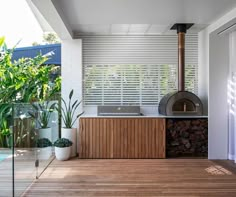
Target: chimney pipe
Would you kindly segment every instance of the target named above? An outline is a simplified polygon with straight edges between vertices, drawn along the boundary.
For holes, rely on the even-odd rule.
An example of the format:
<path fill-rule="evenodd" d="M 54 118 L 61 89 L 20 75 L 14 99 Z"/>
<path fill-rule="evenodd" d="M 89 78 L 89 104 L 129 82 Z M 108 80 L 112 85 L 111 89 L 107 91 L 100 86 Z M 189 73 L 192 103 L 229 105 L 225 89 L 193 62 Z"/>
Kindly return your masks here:
<path fill-rule="evenodd" d="M 178 91 L 185 91 L 185 41 L 186 25 L 179 25 L 177 26 L 178 40 Z"/>
<path fill-rule="evenodd" d="M 174 29 L 177 30 L 178 38 L 178 91 L 185 91 L 185 36 L 187 29 L 188 29 L 194 24 L 187 24 L 177 23 L 170 29 Z"/>

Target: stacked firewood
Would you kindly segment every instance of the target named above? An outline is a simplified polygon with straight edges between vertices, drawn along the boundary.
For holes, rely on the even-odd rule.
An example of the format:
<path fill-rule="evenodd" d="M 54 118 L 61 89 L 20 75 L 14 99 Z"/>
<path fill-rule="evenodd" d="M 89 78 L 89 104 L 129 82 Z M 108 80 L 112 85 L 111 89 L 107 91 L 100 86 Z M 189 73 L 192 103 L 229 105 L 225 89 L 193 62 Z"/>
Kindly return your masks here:
<path fill-rule="evenodd" d="M 205 119 L 167 119 L 167 123 L 166 142 L 167 157 L 189 156 L 198 157 L 198 156 L 202 157 L 206 157 L 208 153 L 208 121 L 205 117 Z"/>

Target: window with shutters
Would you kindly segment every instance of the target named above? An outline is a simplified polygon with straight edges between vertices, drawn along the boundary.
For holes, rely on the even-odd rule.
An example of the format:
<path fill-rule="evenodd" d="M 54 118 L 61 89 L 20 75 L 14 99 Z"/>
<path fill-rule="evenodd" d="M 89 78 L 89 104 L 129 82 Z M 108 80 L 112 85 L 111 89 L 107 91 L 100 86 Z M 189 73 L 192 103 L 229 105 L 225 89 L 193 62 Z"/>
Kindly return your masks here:
<path fill-rule="evenodd" d="M 170 36 L 153 36 L 149 37 L 141 36 L 89 36 L 83 38 L 83 101 L 85 106 L 108 105 L 136 105 L 147 106 L 158 105 L 161 98 L 168 93 L 177 90 L 177 68 L 177 38 L 174 34 Z M 198 48 L 196 35 L 192 35 L 186 38 L 186 55 L 185 76 L 186 90 L 198 94 L 198 77 L 197 52 Z"/>
<path fill-rule="evenodd" d="M 87 65 L 84 70 L 84 104 L 87 105 L 151 105 L 157 105 L 162 97 L 166 94 L 173 91 L 177 90 L 177 65 Z M 186 90 L 197 93 L 197 65 L 186 65 Z"/>

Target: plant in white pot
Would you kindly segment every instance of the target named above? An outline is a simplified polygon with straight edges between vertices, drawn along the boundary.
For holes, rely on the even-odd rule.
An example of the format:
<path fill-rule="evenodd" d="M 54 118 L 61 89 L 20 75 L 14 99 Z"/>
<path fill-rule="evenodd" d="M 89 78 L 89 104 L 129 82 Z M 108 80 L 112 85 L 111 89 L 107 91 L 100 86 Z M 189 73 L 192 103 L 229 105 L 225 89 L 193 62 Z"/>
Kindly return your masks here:
<path fill-rule="evenodd" d="M 52 155 L 52 145 L 51 141 L 47 138 L 41 138 L 36 140 L 37 152 L 38 154 L 37 155 L 39 160 L 48 160 Z"/>
<path fill-rule="evenodd" d="M 52 131 L 50 127 L 49 128 L 49 123 L 51 116 L 51 115 L 54 110 L 56 106 L 56 103 L 50 103 L 50 101 L 47 101 L 42 103 L 32 104 L 32 105 L 35 110 L 35 113 L 29 112 L 30 116 L 34 118 L 38 124 L 40 128 L 39 129 L 38 134 L 38 138 L 46 138 L 52 141 Z"/>
<path fill-rule="evenodd" d="M 73 128 L 73 126 L 76 121 L 83 113 L 83 112 L 77 115 L 75 115 L 77 109 L 81 103 L 82 101 L 79 102 L 78 100 L 72 101 L 73 94 L 73 90 L 70 91 L 69 96 L 68 105 L 66 102 L 62 97 L 62 103 L 61 110 L 58 110 L 62 112 L 61 113 L 62 119 L 64 123 L 64 127 L 62 127 L 61 132 L 61 136 L 62 138 L 66 138 L 72 141 L 73 144 L 71 150 L 71 157 L 75 157 L 77 155 L 76 146 L 76 137 L 77 129 L 75 128 Z"/>
<path fill-rule="evenodd" d="M 55 155 L 58 161 L 59 160 L 63 160 L 61 161 L 68 160 L 70 157 L 71 151 L 71 147 L 73 143 L 68 139 L 64 138 L 60 138 L 58 139 L 54 142 L 55 150 Z"/>

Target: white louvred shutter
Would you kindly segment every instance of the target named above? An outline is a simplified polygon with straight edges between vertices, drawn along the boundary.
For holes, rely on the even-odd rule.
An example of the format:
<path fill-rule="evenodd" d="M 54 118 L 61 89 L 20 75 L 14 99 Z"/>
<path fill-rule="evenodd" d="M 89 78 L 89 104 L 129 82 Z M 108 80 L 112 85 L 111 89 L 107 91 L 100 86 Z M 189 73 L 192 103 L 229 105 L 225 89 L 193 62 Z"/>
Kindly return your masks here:
<path fill-rule="evenodd" d="M 177 89 L 177 64 L 178 60 L 177 55 L 177 35 L 162 35 L 158 36 L 83 36 L 83 95 L 84 105 L 88 106 L 103 105 L 158 105 L 159 101 L 164 95 Z M 186 70 L 185 74 L 186 84 L 186 90 L 193 92 L 197 95 L 198 87 L 198 40 L 197 35 L 186 35 Z"/>

